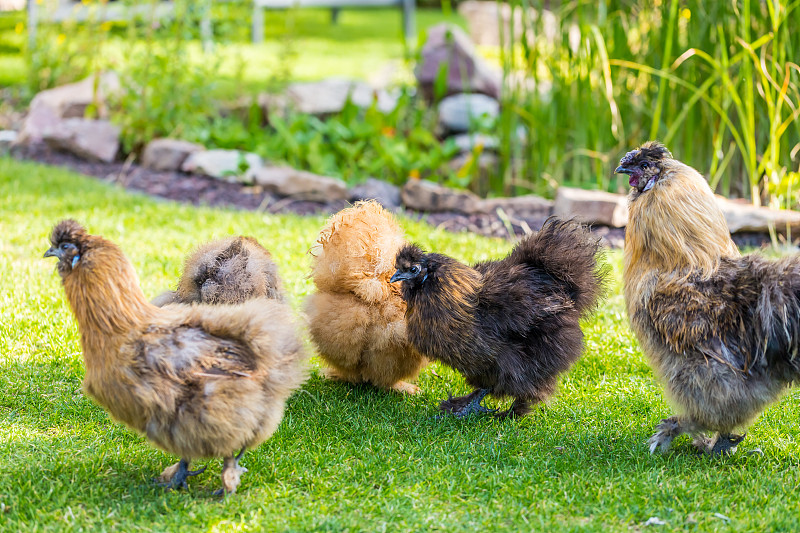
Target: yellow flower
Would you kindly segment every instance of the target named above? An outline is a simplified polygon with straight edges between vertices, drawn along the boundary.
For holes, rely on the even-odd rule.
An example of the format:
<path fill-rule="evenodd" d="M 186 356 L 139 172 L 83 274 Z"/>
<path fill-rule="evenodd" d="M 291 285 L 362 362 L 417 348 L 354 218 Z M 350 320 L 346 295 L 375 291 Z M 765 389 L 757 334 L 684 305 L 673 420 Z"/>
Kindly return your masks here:
<path fill-rule="evenodd" d="M 680 14 L 683 19 L 690 20 L 691 18 L 691 11 L 689 8 L 686 8 L 682 9 Z"/>
<path fill-rule="evenodd" d="M 59 33 L 57 37 L 57 42 L 56 40 L 57 45 L 60 45 L 64 43 L 66 39 L 66 35 L 62 33 Z"/>
<path fill-rule="evenodd" d="M 100 26 L 101 31 L 108 32 L 112 27 L 112 23 L 109 21 L 105 21 L 107 22 L 103 22 Z"/>
<path fill-rule="evenodd" d="M 415 180 L 420 179 L 420 173 L 418 169 L 412 169 L 409 173 L 409 178 Z"/>
<path fill-rule="evenodd" d="M 24 30 L 24 25 L 22 22 L 18 22 L 15 27 L 15 33 L 18 34 L 22 34 Z"/>

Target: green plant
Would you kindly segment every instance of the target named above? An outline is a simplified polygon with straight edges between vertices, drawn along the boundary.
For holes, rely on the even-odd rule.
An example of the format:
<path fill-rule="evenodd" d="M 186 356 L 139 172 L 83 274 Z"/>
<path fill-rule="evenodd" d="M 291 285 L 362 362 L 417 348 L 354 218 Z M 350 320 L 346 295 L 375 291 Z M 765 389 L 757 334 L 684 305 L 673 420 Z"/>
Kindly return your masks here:
<path fill-rule="evenodd" d="M 634 4 L 613 0 L 565 2 L 548 11 L 543 2 L 515 0 L 514 11 L 522 20 L 523 35 L 507 35 L 500 54 L 507 80 L 501 125 L 504 174 L 492 185 L 496 191 L 530 190 L 549 195 L 560 183 L 614 190 L 624 190 L 624 183 L 613 178 L 612 171 L 620 155 L 648 138 L 660 138 L 683 160 L 709 175 L 710 183 L 728 196 L 748 196 L 754 203 L 797 205 L 796 198 L 783 196 L 788 188 L 778 185 L 800 167 L 800 69 L 794 61 L 800 56 L 800 34 L 791 30 L 791 22 L 800 15 L 800 3 L 774 0 L 755 3 L 748 0 L 717 2 L 666 0 Z M 516 146 L 513 131 L 521 123 L 530 132 L 523 147 Z M 515 83 L 524 74 L 525 84 Z"/>
<path fill-rule="evenodd" d="M 220 57 L 208 51 L 203 61 L 193 60 L 190 49 L 201 14 L 192 2 L 176 0 L 174 19 L 166 21 L 153 18 L 129 25 L 130 41 L 135 40 L 140 27 L 144 28 L 143 44 L 128 51 L 122 60 L 122 92 L 115 104 L 114 121 L 121 126 L 123 146 L 126 151 L 138 151 L 150 140 L 156 137 L 171 136 L 181 137 L 189 130 L 200 127 L 217 115 L 218 111 L 214 93 L 215 74 L 220 65 Z"/>

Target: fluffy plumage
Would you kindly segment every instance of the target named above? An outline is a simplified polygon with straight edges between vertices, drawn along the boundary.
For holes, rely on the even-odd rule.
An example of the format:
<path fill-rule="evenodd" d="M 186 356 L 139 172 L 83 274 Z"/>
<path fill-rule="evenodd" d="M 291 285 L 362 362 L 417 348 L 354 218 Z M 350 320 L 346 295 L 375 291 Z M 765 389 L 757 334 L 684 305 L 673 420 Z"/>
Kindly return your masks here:
<path fill-rule="evenodd" d="M 186 259 L 183 273 L 176 291 L 167 291 L 154 299 L 153 304 L 160 307 L 172 303 L 239 304 L 249 299 L 264 298 L 285 301 L 286 297 L 282 286 L 277 267 L 272 260 L 271 254 L 252 237 L 239 236 L 220 239 L 201 246 Z"/>
<path fill-rule="evenodd" d="M 540 231 L 525 238 L 503 260 L 486 262 L 470 267 L 444 255 L 424 252 L 414 245 L 407 245 L 397 254 L 394 281 L 402 280 L 402 295 L 408 306 L 406 317 L 409 340 L 419 351 L 430 358 L 441 361 L 461 372 L 476 391 L 466 396 L 442 401 L 441 408 L 461 416 L 477 410 L 484 411 L 479 402 L 488 393 L 498 397 L 512 397 L 514 401 L 510 409 L 500 415 L 525 415 L 533 403 L 544 400 L 554 392 L 559 374 L 570 368 L 583 351 L 583 335 L 578 321 L 595 307 L 602 293 L 605 270 L 598 262 L 599 242 L 585 227 L 573 222 L 550 218 Z"/>
<path fill-rule="evenodd" d="M 184 486 L 186 477 L 200 472 L 187 471 L 193 458 L 225 457 L 222 475 L 224 491 L 234 492 L 244 469 L 237 464 L 243 450 L 257 446 L 274 432 L 282 418 L 286 398 L 306 380 L 305 355 L 287 304 L 274 300 L 253 300 L 240 305 L 171 305 L 160 309 L 145 300 L 133 267 L 117 246 L 99 236 L 90 235 L 77 223 L 69 219 L 58 224 L 51 233 L 51 247 L 44 256 L 56 256 L 67 299 L 79 325 L 86 372 L 83 389 L 115 418 L 144 435 L 157 447 L 181 457 L 181 462 L 166 469 L 161 477 L 172 487 Z"/>
<path fill-rule="evenodd" d="M 331 377 L 354 383 L 367 382 L 381 388 L 416 394 L 419 389 L 405 380 L 413 380 L 427 362 L 408 342 L 404 315 L 406 307 L 397 287 L 389 283 L 395 256 L 404 242 L 404 235 L 392 216 L 375 201 L 358 203 L 332 216 L 327 222 L 310 253 L 313 257 L 311 277 L 317 289 L 306 302 L 310 334 Z"/>
<path fill-rule="evenodd" d="M 742 257 L 731 239 L 725 219 L 706 180 L 697 171 L 675 159 L 661 144 L 650 142 L 623 157 L 616 171 L 630 175 L 630 215 L 626 234 L 624 268 L 624 290 L 629 319 L 644 352 L 679 414 L 662 421 L 650 442 L 651 451 L 668 449 L 673 438 L 683 433 L 694 434 L 696 447 L 715 455 L 733 450 L 743 437 L 732 432 L 747 426 L 768 404 L 777 399 L 800 370 L 800 256 L 771 261 L 757 254 Z M 708 439 L 705 432 L 716 432 L 714 438 Z"/>

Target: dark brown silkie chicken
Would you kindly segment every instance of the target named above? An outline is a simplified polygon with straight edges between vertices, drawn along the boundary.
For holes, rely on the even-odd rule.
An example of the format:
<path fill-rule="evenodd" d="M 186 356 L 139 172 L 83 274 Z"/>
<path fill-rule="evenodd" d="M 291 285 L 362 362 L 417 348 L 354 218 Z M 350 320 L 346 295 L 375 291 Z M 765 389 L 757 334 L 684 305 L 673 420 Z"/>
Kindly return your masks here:
<path fill-rule="evenodd" d="M 470 267 L 444 255 L 424 252 L 414 245 L 406 245 L 398 253 L 393 281 L 402 281 L 402 295 L 407 304 L 406 318 L 409 340 L 414 347 L 427 357 L 443 362 L 462 373 L 475 391 L 463 397 L 451 398 L 441 403 L 440 408 L 461 417 L 471 413 L 489 411 L 479 403 L 487 394 L 515 399 L 510 408 L 496 416 L 522 416 L 529 412 L 533 404 L 544 400 L 555 391 L 559 375 L 569 369 L 583 351 L 583 337 L 579 321 L 595 308 L 602 293 L 606 269 L 597 262 L 601 244 L 585 227 L 573 222 L 550 218 L 540 231 L 525 238 L 503 260 L 486 262 Z"/>
<path fill-rule="evenodd" d="M 631 185 L 629 222 L 626 232 L 623 278 L 628 315 L 642 349 L 678 414 L 661 421 L 650 441 L 650 451 L 667 450 L 674 438 L 685 432 L 695 437 L 694 446 L 711 455 L 732 453 L 745 436 L 733 432 L 747 426 L 769 404 L 777 399 L 800 374 L 800 255 L 772 261 L 756 253 L 742 257 L 732 240 L 724 216 L 706 180 L 694 169 L 673 158 L 662 144 L 650 141 L 625 155 L 615 172 L 627 174 Z"/>
<path fill-rule="evenodd" d="M 64 220 L 51 231 L 51 247 L 44 256 L 58 258 L 57 268 L 70 306 L 79 325 L 86 373 L 83 383 L 84 391 L 116 419 L 142 434 L 156 446 L 181 458 L 179 462 L 165 469 L 160 478 L 168 488 L 185 487 L 187 478 L 204 470 L 188 471 L 193 459 L 223 457 L 222 483 L 225 494 L 235 492 L 244 469 L 238 463 L 245 450 L 257 446 L 272 435 L 282 419 L 286 399 L 307 379 L 306 356 L 288 305 L 275 300 L 251 300 L 239 305 L 174 305 L 158 308 L 144 298 L 134 268 L 117 246 L 103 237 L 88 234 L 76 221 Z"/>
<path fill-rule="evenodd" d="M 286 297 L 282 286 L 277 267 L 272 260 L 271 254 L 252 237 L 237 236 L 224 238 L 202 245 L 186 259 L 183 272 L 176 291 L 168 291 L 155 298 L 152 303 L 160 307 L 171 303 L 240 304 L 249 299 L 264 298 L 285 301 Z"/>

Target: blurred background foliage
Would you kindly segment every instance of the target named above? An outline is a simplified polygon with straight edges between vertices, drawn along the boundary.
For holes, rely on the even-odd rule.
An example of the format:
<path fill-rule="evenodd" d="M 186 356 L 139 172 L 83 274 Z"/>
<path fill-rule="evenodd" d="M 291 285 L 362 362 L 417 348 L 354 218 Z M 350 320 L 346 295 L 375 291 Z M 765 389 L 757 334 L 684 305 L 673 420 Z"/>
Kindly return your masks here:
<path fill-rule="evenodd" d="M 719 193 L 777 207 L 800 207 L 800 32 L 792 31 L 800 19 L 800 1 L 742 0 L 567 1 L 512 0 L 510 9 L 519 22 L 513 30 L 500 24 L 501 46 L 480 48 L 481 53 L 503 70 L 504 86 L 499 120 L 475 125 L 476 129 L 500 136 L 499 167 L 489 178 L 489 194 L 535 193 L 551 197 L 560 184 L 622 192 L 627 184 L 612 173 L 620 156 L 645 140 L 659 138 L 681 159 L 702 171 Z M 316 172 L 341 177 L 353 184 L 372 175 L 401 185 L 411 177 L 426 177 L 457 186 L 470 186 L 477 177 L 448 166 L 454 147 L 437 139 L 435 105 L 425 102 L 415 89 L 412 71 L 419 49 L 417 43 L 403 44 L 398 10 L 344 10 L 337 25 L 331 25 L 328 11 L 303 9 L 269 13 L 266 20 L 267 43 L 249 44 L 249 5 L 245 2 L 177 2 L 176 17 L 167 21 L 141 18 L 129 24 L 94 20 L 41 25 L 35 48 L 27 49 L 24 15 L 0 14 L 0 84 L 9 100 L 25 103 L 37 90 L 80 79 L 95 71 L 111 68 L 121 73 L 125 89 L 115 108 L 115 120 L 122 125 L 126 150 L 137 151 L 154 136 L 175 135 L 216 147 L 245 149 Z M 322 119 L 295 114 L 265 120 L 257 111 L 258 93 L 279 90 L 292 80 L 333 76 L 371 78 L 388 64 L 394 65 L 390 80 L 400 91 L 400 105 L 391 113 L 348 106 L 339 114 Z M 419 45 L 424 42 L 426 28 L 443 21 L 465 26 L 453 2 L 424 1 L 418 11 Z M 204 50 L 200 42 L 202 9 L 212 9 L 214 48 Z"/>

